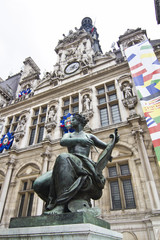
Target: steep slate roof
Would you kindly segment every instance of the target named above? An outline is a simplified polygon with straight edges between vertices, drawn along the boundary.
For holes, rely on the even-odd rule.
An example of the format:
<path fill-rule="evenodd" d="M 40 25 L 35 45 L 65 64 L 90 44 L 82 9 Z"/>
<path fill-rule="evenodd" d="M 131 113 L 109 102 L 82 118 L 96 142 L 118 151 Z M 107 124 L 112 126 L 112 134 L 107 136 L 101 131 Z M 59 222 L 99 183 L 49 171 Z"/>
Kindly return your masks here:
<path fill-rule="evenodd" d="M 21 73 L 17 73 L 19 74 L 15 74 L 14 76 L 8 77 L 8 79 L 4 80 L 6 81 L 0 82 L 0 93 L 4 94 L 4 96 L 8 99 L 6 100 L 13 99 L 15 98 L 18 85 L 19 81 L 20 81 Z"/>

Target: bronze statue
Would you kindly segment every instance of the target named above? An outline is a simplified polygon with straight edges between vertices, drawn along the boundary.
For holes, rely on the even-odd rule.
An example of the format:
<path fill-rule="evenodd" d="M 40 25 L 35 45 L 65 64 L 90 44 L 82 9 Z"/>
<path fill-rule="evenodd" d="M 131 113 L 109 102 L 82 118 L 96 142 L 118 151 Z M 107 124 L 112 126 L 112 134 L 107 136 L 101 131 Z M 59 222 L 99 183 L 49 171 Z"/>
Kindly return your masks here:
<path fill-rule="evenodd" d="M 55 163 L 53 170 L 46 173 L 35 180 L 33 187 L 35 191 L 46 203 L 46 207 L 45 214 L 49 214 L 79 211 L 91 207 L 90 199 L 98 200 L 102 195 L 102 189 L 104 188 L 105 180 L 104 176 L 102 175 L 102 171 L 105 167 L 108 161 L 111 161 L 111 153 L 114 146 L 118 141 L 119 137 L 116 129 L 114 134 L 111 135 L 112 141 L 108 144 L 100 140 L 95 136 L 91 134 L 83 132 L 83 129 L 87 122 L 85 118 L 79 114 L 75 114 L 71 119 L 71 125 L 76 131 L 72 133 L 65 133 L 60 142 L 61 146 L 66 146 L 68 149 L 68 153 L 63 153 L 58 156 Z M 96 163 L 89 158 L 89 155 L 91 146 L 100 148 L 105 150 L 100 155 Z"/>

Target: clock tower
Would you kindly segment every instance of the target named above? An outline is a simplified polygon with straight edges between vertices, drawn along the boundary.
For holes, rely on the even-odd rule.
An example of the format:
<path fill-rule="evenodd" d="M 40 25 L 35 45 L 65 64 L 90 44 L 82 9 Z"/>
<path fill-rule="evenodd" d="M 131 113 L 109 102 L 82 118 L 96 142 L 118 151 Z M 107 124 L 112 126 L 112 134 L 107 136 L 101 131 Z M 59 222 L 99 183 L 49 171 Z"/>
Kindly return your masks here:
<path fill-rule="evenodd" d="M 57 61 L 54 67 L 53 77 L 58 77 L 56 78 L 62 79 L 68 76 L 69 75 L 78 74 L 81 72 L 90 68 L 94 65 L 94 57 L 102 54 L 102 51 L 99 43 L 97 29 L 93 26 L 91 18 L 87 17 L 82 20 L 81 26 L 79 29 L 75 28 L 75 31 L 70 30 L 67 36 L 63 35 L 64 39 L 60 40 L 59 40 L 58 44 L 55 49 L 56 52 L 58 56 Z"/>

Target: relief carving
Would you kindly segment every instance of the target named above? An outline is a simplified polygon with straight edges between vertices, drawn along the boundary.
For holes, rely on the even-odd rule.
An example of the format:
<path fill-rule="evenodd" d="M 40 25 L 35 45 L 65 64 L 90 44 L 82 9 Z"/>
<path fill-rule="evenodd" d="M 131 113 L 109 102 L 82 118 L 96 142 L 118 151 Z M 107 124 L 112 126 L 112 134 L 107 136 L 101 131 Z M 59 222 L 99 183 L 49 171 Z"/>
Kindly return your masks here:
<path fill-rule="evenodd" d="M 47 121 L 46 119 L 45 127 L 47 131 L 47 135 L 46 138 L 50 138 L 50 134 L 52 131 L 57 125 L 57 109 L 58 101 L 52 101 L 49 105 L 47 116 Z"/>
<path fill-rule="evenodd" d="M 89 121 L 89 120 L 93 115 L 92 99 L 91 94 L 91 89 L 86 89 L 82 91 L 83 95 L 82 96 L 82 110 L 81 114 Z M 88 127 L 88 124 L 85 126 Z"/>
<path fill-rule="evenodd" d="M 135 111 L 135 107 L 137 103 L 137 96 L 133 96 L 132 88 L 132 84 L 128 81 L 124 81 L 121 85 L 121 90 L 123 93 L 124 99 L 122 101 L 124 106 L 130 110 L 130 114 L 129 116 L 131 117 L 137 115 Z"/>

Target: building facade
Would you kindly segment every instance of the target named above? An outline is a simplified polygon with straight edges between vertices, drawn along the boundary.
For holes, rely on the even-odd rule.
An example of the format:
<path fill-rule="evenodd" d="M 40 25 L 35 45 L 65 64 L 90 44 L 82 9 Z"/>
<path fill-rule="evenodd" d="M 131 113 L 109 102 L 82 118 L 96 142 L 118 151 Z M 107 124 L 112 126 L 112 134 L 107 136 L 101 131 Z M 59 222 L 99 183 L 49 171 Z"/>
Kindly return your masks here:
<path fill-rule="evenodd" d="M 55 48 L 57 59 L 53 71 L 45 73 L 41 79 L 40 70 L 31 57 L 25 58 L 23 70 L 19 73 L 9 77 L 5 81 L 1 80 L 0 85 L 0 132 L 3 139 L 1 143 L 4 147 L 0 154 L 0 184 L 1 188 L 0 205 L 1 228 L 8 227 L 11 217 L 17 217 L 34 216 L 42 214 L 43 208 L 43 202 L 34 192 L 32 187 L 35 179 L 40 175 L 53 168 L 56 157 L 67 150 L 60 146 L 60 140 L 63 134 L 63 130 L 60 126 L 60 120 L 69 113 L 81 113 L 90 121 L 84 129 L 106 142 L 110 141 L 109 135 L 117 128 L 120 136 L 120 140 L 113 150 L 111 163 L 108 163 L 103 173 L 106 178 L 106 182 L 102 198 L 96 201 L 92 201 L 92 205 L 101 208 L 101 218 L 111 223 L 111 229 L 122 232 L 125 240 L 151 240 L 158 240 L 160 235 L 160 171 L 146 123 L 124 52 L 124 48 L 148 39 L 146 31 L 139 29 L 129 29 L 119 37 L 117 50 L 113 44 L 112 50 L 103 54 L 99 42 L 99 36 L 89 17 L 82 19 L 81 27 L 74 31 L 70 30 L 67 36 L 60 40 Z M 160 39 L 151 41 L 158 59 L 160 59 Z M 99 154 L 93 147 L 90 157 L 96 162 Z M 7 134 L 9 132 L 14 134 L 14 141 L 10 140 Z M 11 147 L 7 149 L 11 141 Z"/>

